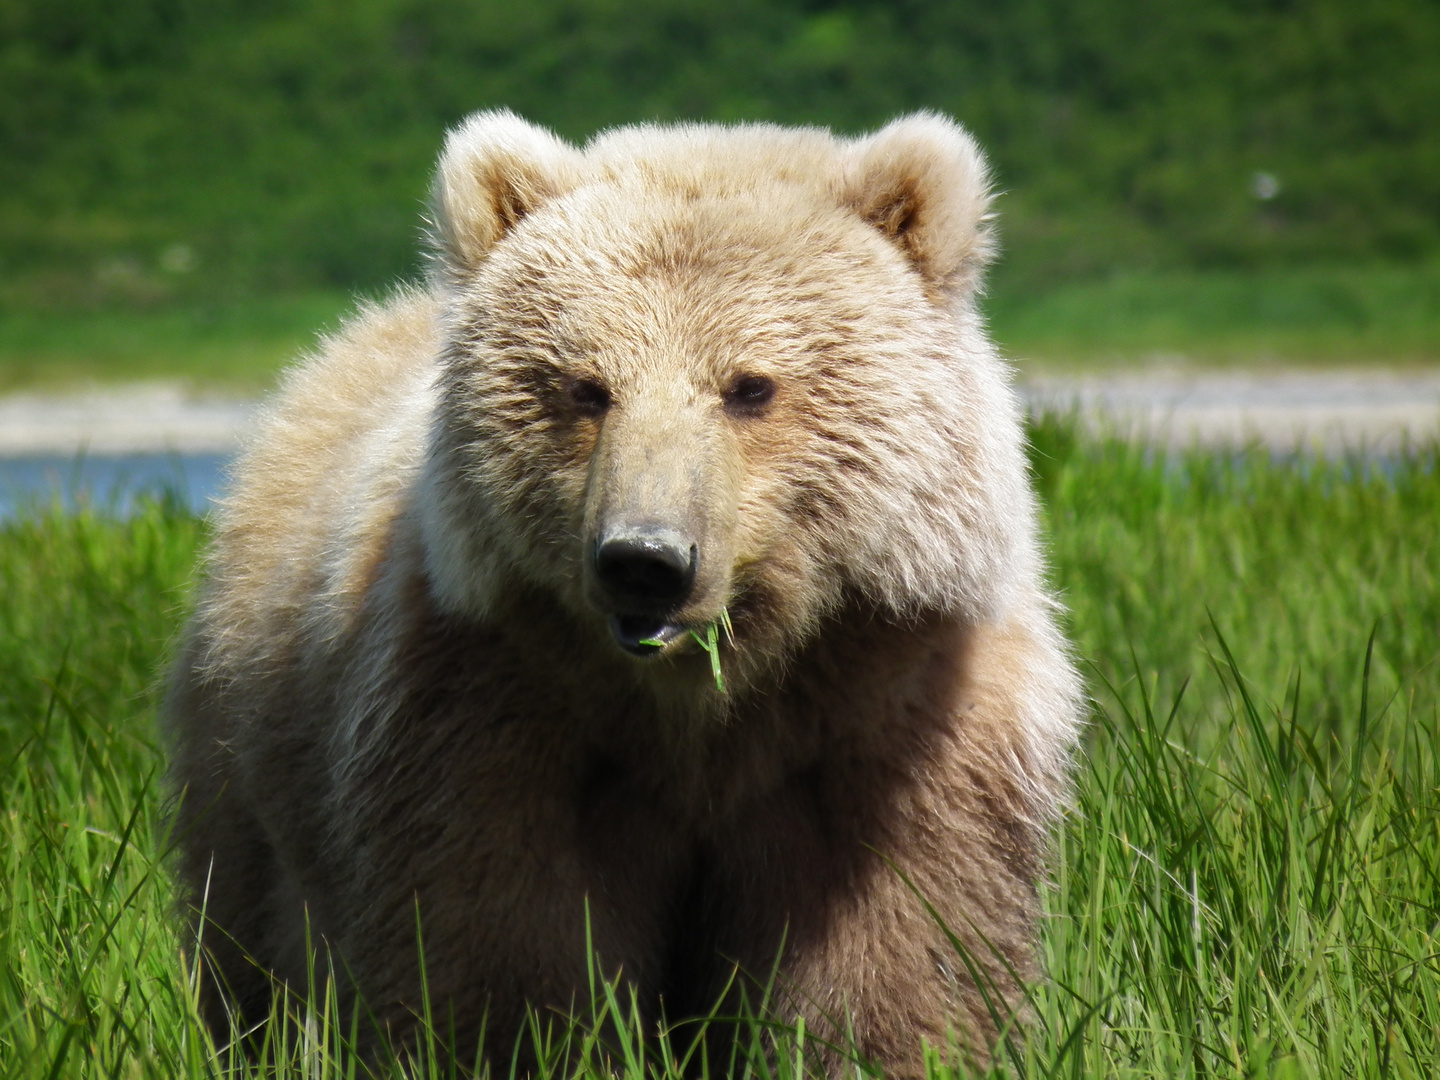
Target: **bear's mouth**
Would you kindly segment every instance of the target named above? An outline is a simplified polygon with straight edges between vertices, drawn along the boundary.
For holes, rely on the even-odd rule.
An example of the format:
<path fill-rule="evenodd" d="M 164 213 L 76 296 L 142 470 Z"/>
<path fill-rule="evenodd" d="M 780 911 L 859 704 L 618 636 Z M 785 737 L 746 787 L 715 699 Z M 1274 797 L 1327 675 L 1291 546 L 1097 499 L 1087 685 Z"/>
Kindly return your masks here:
<path fill-rule="evenodd" d="M 620 646 L 632 655 L 647 657 L 657 654 L 668 644 L 688 631 L 688 626 L 667 622 L 663 619 L 652 615 L 630 615 L 616 614 L 609 617 L 609 625 L 612 635 Z"/>

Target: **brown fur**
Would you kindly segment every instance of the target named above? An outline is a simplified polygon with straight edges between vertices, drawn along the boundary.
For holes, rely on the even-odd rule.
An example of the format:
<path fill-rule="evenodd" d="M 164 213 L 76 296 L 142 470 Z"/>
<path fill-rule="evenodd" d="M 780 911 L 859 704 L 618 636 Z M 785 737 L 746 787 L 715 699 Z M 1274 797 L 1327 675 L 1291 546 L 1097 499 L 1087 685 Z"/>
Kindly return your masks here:
<path fill-rule="evenodd" d="M 1010 970 L 1033 979 L 1037 879 L 1077 723 L 1077 684 L 1044 593 L 1016 404 L 973 305 L 989 249 L 984 165 L 967 135 L 937 116 L 911 116 L 862 141 L 768 127 L 623 129 L 578 151 L 507 114 L 490 113 L 452 133 L 436 177 L 435 270 L 428 285 L 362 311 L 289 381 L 242 464 L 218 522 L 207 584 L 168 700 L 187 898 L 209 921 L 211 1017 L 265 1011 L 273 975 L 303 985 L 306 931 L 339 954 L 368 1006 L 402 1037 L 421 1004 L 415 918 L 422 924 L 431 998 L 455 1019 L 458 1046 L 486 1029 L 506 1053 L 528 1006 L 565 1008 L 587 984 L 586 916 L 600 962 L 635 986 L 642 1009 L 673 1018 L 711 1007 L 735 969 L 778 976 L 778 1010 L 816 1027 L 849 1023 L 860 1051 L 904 1075 L 921 1072 L 921 1040 L 943 1046 L 953 1033 L 982 1056 L 995 1031 L 984 995 L 902 874 L 949 924 L 1008 1009 L 1022 1000 Z M 694 541 L 695 583 L 669 624 L 701 628 L 729 610 L 736 640 L 721 645 L 726 689 L 717 690 L 706 658 L 683 634 L 646 659 L 618 647 L 590 553 L 614 521 L 662 521 Z M 740 376 L 771 380 L 775 398 L 752 410 L 727 398 Z M 609 406 L 595 408 L 581 385 L 605 387 Z"/>

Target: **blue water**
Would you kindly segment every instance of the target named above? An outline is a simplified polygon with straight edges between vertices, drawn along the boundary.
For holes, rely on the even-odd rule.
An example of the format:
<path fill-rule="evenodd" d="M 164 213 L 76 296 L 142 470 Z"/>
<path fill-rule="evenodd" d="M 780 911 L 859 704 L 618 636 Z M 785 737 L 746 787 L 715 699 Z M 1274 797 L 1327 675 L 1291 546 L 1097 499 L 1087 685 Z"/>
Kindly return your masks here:
<path fill-rule="evenodd" d="M 212 499 L 225 488 L 225 468 L 232 455 L 151 453 L 115 456 L 47 456 L 0 458 L 0 521 L 7 520 L 28 509 L 58 504 L 70 510 L 85 505 L 120 515 L 128 514 L 140 496 L 171 494 L 198 513 L 206 512 Z"/>

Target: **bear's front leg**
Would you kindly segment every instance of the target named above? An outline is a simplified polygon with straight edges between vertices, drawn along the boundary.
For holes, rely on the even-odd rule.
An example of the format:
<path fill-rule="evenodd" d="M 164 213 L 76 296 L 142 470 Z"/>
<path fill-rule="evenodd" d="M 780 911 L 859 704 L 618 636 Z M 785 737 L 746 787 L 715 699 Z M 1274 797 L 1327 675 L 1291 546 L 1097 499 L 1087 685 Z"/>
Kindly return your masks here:
<path fill-rule="evenodd" d="M 739 965 L 752 989 L 775 972 L 774 996 L 786 1017 L 803 1016 L 810 1031 L 834 1042 L 838 1050 L 823 1055 L 831 1072 L 850 1049 L 895 1075 L 923 1076 L 923 1043 L 985 1062 L 997 1040 L 1026 1014 L 1023 984 L 1038 976 L 1033 947 L 1038 911 L 1035 883 L 1042 869 L 1046 822 L 1035 813 L 1033 779 L 1017 771 L 1031 762 L 1025 739 L 1034 685 L 1011 677 L 1046 646 L 1019 628 L 964 630 L 964 646 L 910 651 L 921 660 L 908 681 L 909 693 L 869 695 L 857 687 L 831 716 L 832 742 L 812 766 L 738 817 L 717 842 L 706 910 L 718 955 Z M 836 719 L 844 705 L 863 710 L 859 725 Z"/>
<path fill-rule="evenodd" d="M 710 875 L 707 920 L 715 926 L 716 986 L 736 964 L 753 1005 L 774 972 L 772 995 L 784 1020 L 803 1015 L 812 1036 L 833 1041 L 840 1052 L 824 1056 L 832 1066 L 851 1048 L 895 1075 L 923 1075 L 922 1040 L 944 1051 L 953 1044 L 983 1062 L 1000 1028 L 1014 1024 L 1023 1013 L 1023 994 L 1015 976 L 1027 981 L 1036 974 L 1031 945 L 1037 911 L 1030 859 L 997 822 L 971 814 L 955 836 L 954 803 L 968 801 L 914 789 L 900 794 L 890 821 L 872 817 L 868 827 L 812 788 L 791 790 L 759 809 L 731 834 Z"/>
<path fill-rule="evenodd" d="M 592 975 L 621 979 L 635 988 L 643 1012 L 655 1016 L 672 912 L 670 900 L 683 858 L 671 818 L 631 792 L 608 762 L 592 762 L 583 748 L 534 742 L 544 726 L 537 722 L 446 724 L 443 716 L 429 722 L 448 731 L 441 753 L 408 755 L 409 747 L 386 760 L 389 771 L 404 778 L 406 794 L 402 800 L 393 781 L 385 798 L 369 802 L 387 814 L 368 823 L 354 893 L 362 900 L 342 948 L 367 1006 L 391 1039 L 413 1042 L 426 994 L 442 1041 L 451 1041 L 459 1063 L 473 1062 L 483 1030 L 486 1056 L 495 1067 L 507 1072 L 513 1049 L 528 1068 L 538 1065 L 528 1021 L 532 1014 L 543 1025 L 560 1016 L 588 1016 Z"/>

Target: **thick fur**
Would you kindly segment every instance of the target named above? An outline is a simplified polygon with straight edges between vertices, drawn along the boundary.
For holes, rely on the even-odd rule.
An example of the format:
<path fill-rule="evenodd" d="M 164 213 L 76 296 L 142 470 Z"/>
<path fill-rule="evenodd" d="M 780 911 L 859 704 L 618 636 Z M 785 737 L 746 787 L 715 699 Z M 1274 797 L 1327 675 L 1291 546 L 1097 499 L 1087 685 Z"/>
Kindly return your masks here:
<path fill-rule="evenodd" d="M 778 1011 L 832 1032 L 848 1024 L 860 1052 L 905 1075 L 922 1072 L 921 1047 L 957 1038 L 981 1057 L 995 1034 L 991 1008 L 1023 1010 L 1016 980 L 1035 977 L 1036 887 L 1078 723 L 1078 685 L 1045 591 L 1016 400 L 974 305 L 990 249 L 985 163 L 966 133 L 936 115 L 909 116 L 862 140 L 767 126 L 626 127 L 576 149 L 507 113 L 483 113 L 451 133 L 436 173 L 430 281 L 361 311 L 289 378 L 242 462 L 218 519 L 206 583 L 168 699 L 186 898 L 206 919 L 210 1011 L 264 1013 L 274 976 L 303 985 L 307 933 L 337 954 L 370 1010 L 403 1037 L 421 1004 L 417 916 L 436 1015 L 452 1015 L 461 1046 L 486 1024 L 493 1052 L 507 1057 L 528 1006 L 566 1008 L 587 985 L 587 926 L 600 961 L 635 986 L 642 1008 L 673 1018 L 712 1007 L 735 971 L 777 979 Z M 698 575 L 676 623 L 700 629 L 729 611 L 736 636 L 720 646 L 726 688 L 716 688 L 707 656 L 683 635 L 650 659 L 621 651 L 590 558 L 598 528 L 619 513 L 662 516 L 694 536 Z M 745 375 L 769 379 L 774 399 L 738 411 L 725 395 Z M 972 968 L 951 947 L 917 890 L 967 947 Z M 579 384 L 605 387 L 608 406 L 580 408 Z"/>

